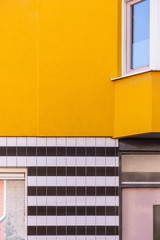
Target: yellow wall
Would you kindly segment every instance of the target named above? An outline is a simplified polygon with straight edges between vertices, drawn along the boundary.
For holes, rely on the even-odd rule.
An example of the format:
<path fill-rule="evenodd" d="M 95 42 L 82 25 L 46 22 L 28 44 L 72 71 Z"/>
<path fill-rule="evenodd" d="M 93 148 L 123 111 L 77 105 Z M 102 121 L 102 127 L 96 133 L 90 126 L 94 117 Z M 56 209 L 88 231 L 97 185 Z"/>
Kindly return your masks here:
<path fill-rule="evenodd" d="M 118 53 L 119 49 L 118 32 L 118 0 L 107 1 L 105 0 L 44 0 L 0 0 L 0 31 L 1 35 L 0 40 L 0 108 L 0 136 L 100 136 L 113 136 L 114 108 L 114 83 L 110 81 L 111 77 L 118 76 L 120 69 L 118 62 Z"/>

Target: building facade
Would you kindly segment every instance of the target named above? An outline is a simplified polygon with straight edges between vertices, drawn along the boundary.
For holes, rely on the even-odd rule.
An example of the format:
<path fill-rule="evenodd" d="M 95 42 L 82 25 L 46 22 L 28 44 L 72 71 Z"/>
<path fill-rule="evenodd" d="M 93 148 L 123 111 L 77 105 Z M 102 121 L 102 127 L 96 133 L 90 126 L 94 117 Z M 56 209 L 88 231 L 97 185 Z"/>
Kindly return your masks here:
<path fill-rule="evenodd" d="M 137 239 L 154 240 L 160 239 L 159 223 L 160 207 L 160 113 L 160 80 L 159 16 L 160 4 L 159 0 L 118 0 L 106 1 L 84 0 L 0 0 L 0 30 L 1 34 L 0 43 L 0 103 L 0 239 L 35 240 L 133 240 Z"/>

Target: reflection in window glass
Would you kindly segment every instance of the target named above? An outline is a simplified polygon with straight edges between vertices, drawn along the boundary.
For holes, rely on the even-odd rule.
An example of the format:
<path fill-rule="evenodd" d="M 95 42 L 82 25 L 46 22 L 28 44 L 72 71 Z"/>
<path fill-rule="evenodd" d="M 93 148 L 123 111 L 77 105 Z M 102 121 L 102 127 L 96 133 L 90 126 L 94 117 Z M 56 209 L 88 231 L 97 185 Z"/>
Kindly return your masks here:
<path fill-rule="evenodd" d="M 149 25 L 150 23 L 149 18 L 150 14 L 149 5 L 149 0 L 144 0 L 142 1 L 137 3 L 132 6 L 132 50 L 131 68 L 134 69 L 148 65 L 149 65 Z"/>
<path fill-rule="evenodd" d="M 24 240 L 25 238 L 25 206 L 24 181 L 20 180 L 16 181 L 17 180 L 1 180 L 0 183 L 0 240 L 10 240 L 8 239 L 17 240 Z"/>

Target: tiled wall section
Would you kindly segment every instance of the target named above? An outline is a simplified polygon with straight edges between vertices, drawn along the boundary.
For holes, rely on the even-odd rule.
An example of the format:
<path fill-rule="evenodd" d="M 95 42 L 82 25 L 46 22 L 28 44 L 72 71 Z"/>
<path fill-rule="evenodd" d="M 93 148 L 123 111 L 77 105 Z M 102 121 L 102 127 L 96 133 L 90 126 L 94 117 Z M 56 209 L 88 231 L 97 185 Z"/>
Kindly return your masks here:
<path fill-rule="evenodd" d="M 118 142 L 109 138 L 18 138 L 11 138 L 0 138 L 0 167 L 6 167 L 27 168 L 27 208 L 28 240 L 55 240 L 114 240 L 118 240 L 118 232 L 119 220 L 118 213 L 119 197 L 118 188 L 119 184 L 118 171 Z"/>

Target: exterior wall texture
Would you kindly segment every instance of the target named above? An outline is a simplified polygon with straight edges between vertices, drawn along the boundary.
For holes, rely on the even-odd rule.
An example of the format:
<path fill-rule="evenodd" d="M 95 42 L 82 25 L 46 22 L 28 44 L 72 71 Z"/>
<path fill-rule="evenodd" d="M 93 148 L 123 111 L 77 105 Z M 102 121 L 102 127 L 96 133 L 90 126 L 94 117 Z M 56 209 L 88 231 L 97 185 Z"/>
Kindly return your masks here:
<path fill-rule="evenodd" d="M 119 203 L 118 150 L 117 141 L 109 138 L 0 138 L 0 168 L 27 168 L 27 175 L 25 180 L 27 185 L 27 232 L 28 240 L 47 239 L 69 239 L 82 239 L 96 239 L 107 240 L 118 239 L 119 216 L 118 215 Z"/>

